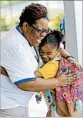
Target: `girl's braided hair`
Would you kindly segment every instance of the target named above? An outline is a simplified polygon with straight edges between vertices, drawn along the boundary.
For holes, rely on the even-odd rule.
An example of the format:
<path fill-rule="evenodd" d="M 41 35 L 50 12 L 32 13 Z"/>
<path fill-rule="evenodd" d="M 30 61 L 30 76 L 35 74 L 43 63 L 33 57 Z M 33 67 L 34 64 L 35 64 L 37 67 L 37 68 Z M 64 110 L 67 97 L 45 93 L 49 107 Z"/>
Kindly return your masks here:
<path fill-rule="evenodd" d="M 39 46 L 39 50 L 43 45 L 47 44 L 45 43 L 52 45 L 57 46 L 58 49 L 60 45 L 60 42 L 62 42 L 64 37 L 63 33 L 62 32 L 57 30 L 54 30 L 52 31 L 45 36 Z"/>

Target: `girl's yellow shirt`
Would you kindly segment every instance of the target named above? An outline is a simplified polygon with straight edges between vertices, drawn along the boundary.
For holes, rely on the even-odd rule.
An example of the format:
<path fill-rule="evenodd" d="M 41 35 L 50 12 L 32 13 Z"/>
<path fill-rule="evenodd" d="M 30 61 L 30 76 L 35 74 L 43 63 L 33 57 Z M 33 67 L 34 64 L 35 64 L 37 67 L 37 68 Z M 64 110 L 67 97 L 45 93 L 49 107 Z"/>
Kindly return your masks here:
<path fill-rule="evenodd" d="M 59 66 L 59 61 L 53 61 L 55 60 L 51 61 L 50 61 L 43 65 L 44 66 L 38 69 L 38 70 L 44 79 L 50 79 L 56 76 Z"/>

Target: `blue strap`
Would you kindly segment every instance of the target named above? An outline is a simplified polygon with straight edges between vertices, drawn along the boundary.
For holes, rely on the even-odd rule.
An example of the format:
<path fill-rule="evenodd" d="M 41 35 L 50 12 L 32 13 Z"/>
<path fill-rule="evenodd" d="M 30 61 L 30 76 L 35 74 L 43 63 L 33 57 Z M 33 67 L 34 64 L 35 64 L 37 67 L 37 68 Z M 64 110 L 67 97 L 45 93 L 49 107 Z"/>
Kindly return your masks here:
<path fill-rule="evenodd" d="M 56 111 L 56 104 L 54 102 L 53 104 L 52 97 L 50 90 L 47 89 L 45 92 L 47 100 L 48 100 L 48 103 L 51 103 L 54 111 Z"/>
<path fill-rule="evenodd" d="M 48 103 L 51 103 L 52 101 L 52 96 L 50 90 L 47 89 L 45 92 L 47 100 L 48 100 Z"/>

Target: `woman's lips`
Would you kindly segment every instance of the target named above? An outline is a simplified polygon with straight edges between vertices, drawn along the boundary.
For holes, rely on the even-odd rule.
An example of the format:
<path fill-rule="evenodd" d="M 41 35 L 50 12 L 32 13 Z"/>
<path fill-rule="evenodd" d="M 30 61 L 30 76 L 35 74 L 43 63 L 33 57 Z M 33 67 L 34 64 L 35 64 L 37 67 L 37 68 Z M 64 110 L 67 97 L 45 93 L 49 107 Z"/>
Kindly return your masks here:
<path fill-rule="evenodd" d="M 37 41 L 40 45 L 41 41 L 41 40 L 37 39 Z"/>

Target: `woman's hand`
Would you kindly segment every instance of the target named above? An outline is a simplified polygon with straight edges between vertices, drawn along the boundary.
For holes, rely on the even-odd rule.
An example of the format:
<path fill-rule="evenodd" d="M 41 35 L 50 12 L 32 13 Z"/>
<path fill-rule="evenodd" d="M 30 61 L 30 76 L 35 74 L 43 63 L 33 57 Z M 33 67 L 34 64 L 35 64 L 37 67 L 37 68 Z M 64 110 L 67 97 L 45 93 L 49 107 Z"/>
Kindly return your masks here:
<path fill-rule="evenodd" d="M 74 84 L 74 81 L 77 76 L 75 73 L 69 73 L 69 74 L 66 72 L 63 73 L 57 76 L 57 86 L 60 87 L 66 86 Z"/>

